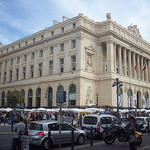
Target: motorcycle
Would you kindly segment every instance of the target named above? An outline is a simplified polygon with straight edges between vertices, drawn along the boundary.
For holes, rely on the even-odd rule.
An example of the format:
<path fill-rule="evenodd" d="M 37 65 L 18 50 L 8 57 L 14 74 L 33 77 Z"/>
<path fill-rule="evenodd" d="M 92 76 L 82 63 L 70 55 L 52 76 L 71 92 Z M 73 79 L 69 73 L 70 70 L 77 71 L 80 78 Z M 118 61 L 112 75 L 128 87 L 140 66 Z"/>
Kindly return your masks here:
<path fill-rule="evenodd" d="M 133 142 L 133 139 L 136 146 L 137 146 L 141 144 L 142 142 L 142 136 L 141 138 L 142 134 L 140 132 L 134 131 L 134 134 L 133 135 L 129 134 L 130 133 L 126 131 L 124 127 L 120 126 L 110 126 L 109 128 L 107 127 L 105 128 L 102 136 L 103 136 L 104 140 L 105 143 L 108 144 L 112 144 L 114 143 L 116 139 L 120 142 L 131 142 L 131 139 Z M 105 137 L 104 135 L 105 132 Z"/>

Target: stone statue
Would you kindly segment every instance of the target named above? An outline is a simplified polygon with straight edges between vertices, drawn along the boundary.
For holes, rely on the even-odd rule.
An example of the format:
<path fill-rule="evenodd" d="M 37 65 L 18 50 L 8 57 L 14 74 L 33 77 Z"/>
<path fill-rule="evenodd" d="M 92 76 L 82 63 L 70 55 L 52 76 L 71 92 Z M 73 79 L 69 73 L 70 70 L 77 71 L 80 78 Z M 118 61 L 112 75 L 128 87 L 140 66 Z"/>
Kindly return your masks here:
<path fill-rule="evenodd" d="M 92 67 L 92 59 L 90 55 L 87 55 L 87 67 Z"/>
<path fill-rule="evenodd" d="M 90 85 L 87 90 L 86 98 L 86 102 L 87 106 L 88 104 L 92 104 L 93 103 L 92 96 L 92 90 Z"/>
<path fill-rule="evenodd" d="M 107 13 L 106 16 L 107 20 L 111 20 L 111 13 Z"/>
<path fill-rule="evenodd" d="M 139 30 L 139 28 L 137 28 L 137 25 L 132 25 L 132 23 L 129 27 L 128 25 L 128 30 L 129 30 L 140 37 L 141 37 Z"/>

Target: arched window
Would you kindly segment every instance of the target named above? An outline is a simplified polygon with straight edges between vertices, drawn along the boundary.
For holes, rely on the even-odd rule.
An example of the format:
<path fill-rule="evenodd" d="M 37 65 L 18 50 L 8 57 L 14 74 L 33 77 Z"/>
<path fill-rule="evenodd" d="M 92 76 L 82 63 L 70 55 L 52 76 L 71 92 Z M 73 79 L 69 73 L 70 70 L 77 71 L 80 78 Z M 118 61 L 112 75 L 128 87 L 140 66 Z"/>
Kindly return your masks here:
<path fill-rule="evenodd" d="M 32 108 L 32 101 L 33 93 L 32 89 L 29 89 L 28 94 L 28 105 L 27 103 L 28 108 Z"/>
<path fill-rule="evenodd" d="M 149 95 L 146 91 L 145 96 L 145 108 L 149 108 Z"/>
<path fill-rule="evenodd" d="M 25 102 L 25 92 L 26 91 L 22 90 L 21 91 L 22 102 Z"/>
<path fill-rule="evenodd" d="M 133 105 L 133 97 L 132 90 L 130 88 L 127 93 L 128 105 L 128 107 L 132 107 Z"/>
<path fill-rule="evenodd" d="M 36 92 L 36 107 L 38 107 L 39 108 L 41 104 L 41 89 L 39 87 Z"/>
<path fill-rule="evenodd" d="M 69 91 L 68 102 L 68 106 L 76 106 L 76 86 L 73 84 L 72 83 L 69 87 Z"/>
<path fill-rule="evenodd" d="M 48 96 L 47 94 L 48 102 L 48 108 L 52 108 L 52 104 L 53 94 L 53 90 L 51 86 L 48 90 Z"/>
<path fill-rule="evenodd" d="M 121 88 L 118 88 L 118 101 L 119 107 L 122 107 L 123 105 L 123 92 Z"/>
<path fill-rule="evenodd" d="M 57 89 L 57 93 L 58 92 L 64 91 L 64 87 L 61 85 L 59 85 Z"/>
<path fill-rule="evenodd" d="M 2 92 L 1 99 L 1 107 L 4 107 L 5 105 L 5 92 Z"/>

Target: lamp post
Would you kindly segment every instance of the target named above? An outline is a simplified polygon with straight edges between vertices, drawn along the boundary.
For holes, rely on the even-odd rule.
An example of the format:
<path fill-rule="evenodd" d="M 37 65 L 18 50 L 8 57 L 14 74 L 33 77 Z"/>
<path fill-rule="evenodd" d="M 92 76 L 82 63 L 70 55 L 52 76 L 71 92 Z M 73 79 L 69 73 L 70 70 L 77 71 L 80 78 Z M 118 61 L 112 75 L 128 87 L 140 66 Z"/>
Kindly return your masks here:
<path fill-rule="evenodd" d="M 119 108 L 118 95 L 118 89 L 124 85 L 119 81 L 119 78 L 116 78 L 116 81 L 112 84 L 112 88 L 113 87 L 117 86 L 117 113 L 119 119 Z"/>

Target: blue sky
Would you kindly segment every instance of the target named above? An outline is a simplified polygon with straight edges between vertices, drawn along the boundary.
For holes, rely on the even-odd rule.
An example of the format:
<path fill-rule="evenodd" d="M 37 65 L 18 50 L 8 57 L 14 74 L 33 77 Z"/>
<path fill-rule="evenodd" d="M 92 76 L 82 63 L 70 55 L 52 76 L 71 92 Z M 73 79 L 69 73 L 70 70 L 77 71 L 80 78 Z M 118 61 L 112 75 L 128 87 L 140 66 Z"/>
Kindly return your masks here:
<path fill-rule="evenodd" d="M 144 40 L 150 42 L 150 0 L 0 0 L 0 42 L 5 45 L 20 39 L 38 31 L 42 30 L 46 27 L 52 26 L 53 20 L 62 21 L 62 16 L 67 16 L 65 17 L 71 18 L 77 16 L 80 12 L 92 19 L 96 21 L 102 21 L 106 20 L 106 13 L 111 13 L 112 19 L 124 27 L 126 27 L 132 24 L 137 25 Z"/>

